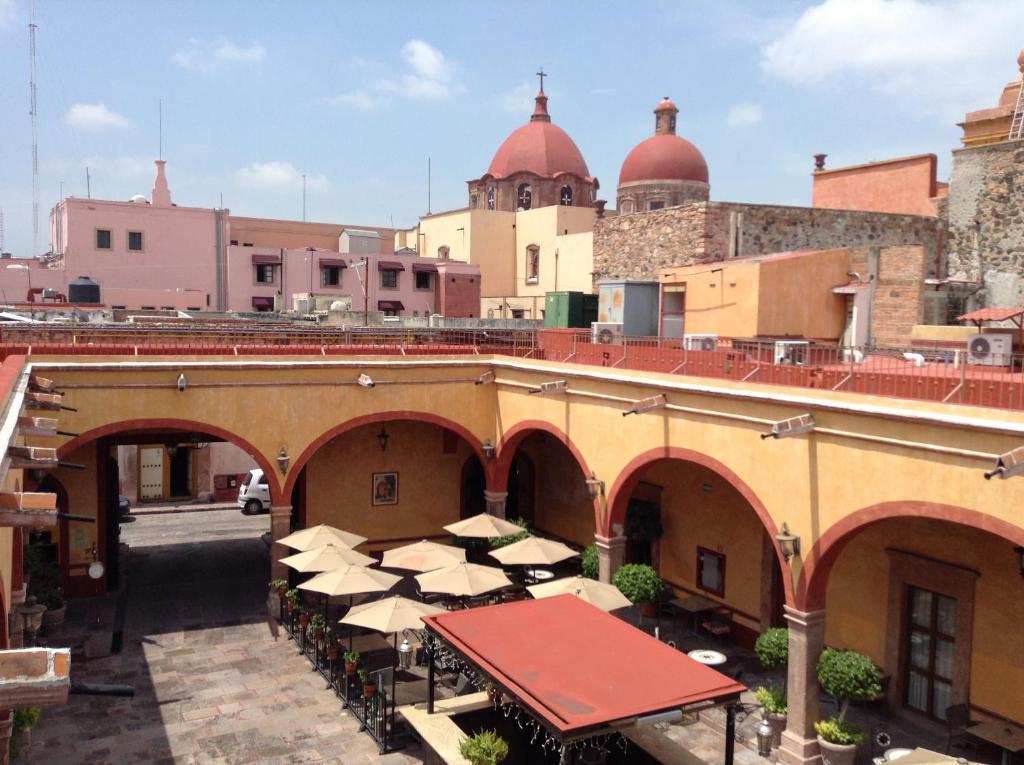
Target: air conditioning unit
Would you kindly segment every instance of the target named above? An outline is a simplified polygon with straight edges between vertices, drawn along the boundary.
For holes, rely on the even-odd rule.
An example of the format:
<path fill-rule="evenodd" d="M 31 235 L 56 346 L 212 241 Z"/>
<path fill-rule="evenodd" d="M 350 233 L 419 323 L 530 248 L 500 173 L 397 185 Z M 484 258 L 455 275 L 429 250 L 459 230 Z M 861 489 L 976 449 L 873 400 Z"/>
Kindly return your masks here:
<path fill-rule="evenodd" d="M 623 338 L 623 324 L 620 322 L 592 322 L 592 342 L 599 344 L 622 344 Z"/>
<path fill-rule="evenodd" d="M 968 363 L 973 365 L 1010 366 L 1012 359 L 1012 333 L 983 333 L 968 336 Z"/>
<path fill-rule="evenodd" d="M 315 301 L 309 297 L 303 297 L 293 296 L 293 310 L 298 313 L 303 314 L 307 314 L 312 312 Z"/>
<path fill-rule="evenodd" d="M 691 351 L 715 351 L 717 348 L 718 338 L 718 334 L 686 334 L 684 337 L 684 349 Z"/>
<path fill-rule="evenodd" d="M 809 341 L 776 341 L 774 344 L 773 363 L 797 366 L 806 364 L 809 346 Z"/>

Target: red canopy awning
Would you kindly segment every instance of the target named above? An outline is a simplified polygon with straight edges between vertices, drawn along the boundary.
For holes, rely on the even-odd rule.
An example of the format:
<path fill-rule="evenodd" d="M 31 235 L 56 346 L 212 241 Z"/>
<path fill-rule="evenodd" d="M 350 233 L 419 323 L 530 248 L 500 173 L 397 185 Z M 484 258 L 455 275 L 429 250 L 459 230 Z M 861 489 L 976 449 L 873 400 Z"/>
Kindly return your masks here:
<path fill-rule="evenodd" d="M 279 255 L 268 255 L 254 254 L 251 256 L 253 264 L 263 264 L 280 265 L 281 259 Z"/>
<path fill-rule="evenodd" d="M 272 310 L 274 306 L 274 297 L 264 297 L 256 296 L 252 298 L 252 307 L 258 310 Z"/>
<path fill-rule="evenodd" d="M 1007 308 L 998 308 L 993 307 L 979 309 L 962 315 L 957 317 L 957 320 L 962 321 L 982 322 L 987 321 L 1005 321 L 1018 318 L 1024 313 L 1024 308 L 1019 307 Z"/>
<path fill-rule="evenodd" d="M 422 618 L 429 632 L 436 634 L 495 681 L 531 713 L 560 734 L 563 739 L 593 732 L 613 723 L 662 712 L 705 701 L 724 702 L 736 700 L 746 687 L 610 614 L 568 594 L 560 596 L 450 612 Z"/>
<path fill-rule="evenodd" d="M 404 271 L 405 267 L 403 263 L 392 261 L 378 261 L 378 271 Z"/>
<path fill-rule="evenodd" d="M 404 310 L 403 302 L 395 300 L 378 300 L 378 310 L 386 311 L 388 310 L 399 311 Z"/>
<path fill-rule="evenodd" d="M 320 267 L 328 267 L 347 268 L 348 266 L 347 262 L 342 259 L 335 259 L 321 258 L 319 262 Z"/>
<path fill-rule="evenodd" d="M 437 265 L 432 263 L 418 263 L 414 262 L 412 265 L 412 271 L 415 272 L 438 273 Z"/>

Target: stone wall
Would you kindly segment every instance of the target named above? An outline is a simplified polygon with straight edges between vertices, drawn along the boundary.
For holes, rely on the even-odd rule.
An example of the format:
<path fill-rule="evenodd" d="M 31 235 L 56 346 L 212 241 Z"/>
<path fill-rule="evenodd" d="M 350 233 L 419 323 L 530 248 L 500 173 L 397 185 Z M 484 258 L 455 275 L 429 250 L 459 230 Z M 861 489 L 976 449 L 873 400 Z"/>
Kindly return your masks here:
<path fill-rule="evenodd" d="M 924 279 L 929 267 L 923 246 L 899 246 L 881 248 L 878 259 L 877 278 L 874 289 L 871 314 L 871 336 L 876 346 L 905 348 L 911 346 L 911 335 L 914 325 L 923 323 L 925 315 L 925 288 Z"/>
<path fill-rule="evenodd" d="M 984 287 L 973 297 L 979 305 L 1005 307 L 1024 305 L 1024 175 L 1024 141 L 1013 141 L 956 150 L 954 155 L 948 204 L 948 271 L 951 278 L 983 281 Z"/>

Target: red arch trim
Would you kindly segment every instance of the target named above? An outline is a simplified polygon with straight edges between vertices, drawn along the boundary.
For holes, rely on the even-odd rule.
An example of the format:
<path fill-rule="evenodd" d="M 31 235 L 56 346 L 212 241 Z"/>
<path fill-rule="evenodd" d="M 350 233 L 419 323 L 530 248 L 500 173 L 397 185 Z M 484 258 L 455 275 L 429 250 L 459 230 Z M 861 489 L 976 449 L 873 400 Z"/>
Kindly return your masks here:
<path fill-rule="evenodd" d="M 502 434 L 497 456 L 488 477 L 488 488 L 493 491 L 506 491 L 509 472 L 517 449 L 524 439 L 535 432 L 544 432 L 552 435 L 569 450 L 586 477 L 590 478 L 591 472 L 581 452 L 566 433 L 549 422 L 541 420 L 526 420 L 518 423 Z"/>
<path fill-rule="evenodd" d="M 273 505 L 281 504 L 282 495 L 276 473 L 270 460 L 248 441 L 222 428 L 206 423 L 182 419 L 166 418 L 151 418 L 119 421 L 98 427 L 76 436 L 58 448 L 58 457 L 64 457 L 81 447 L 99 438 L 129 431 L 164 429 L 183 430 L 211 435 L 232 443 L 248 452 L 262 469 L 267 477 Z"/>
<path fill-rule="evenodd" d="M 453 431 L 465 440 L 472 448 L 486 468 L 487 463 L 484 458 L 482 444 L 471 431 L 462 425 L 443 417 L 427 412 L 407 410 L 395 410 L 365 415 L 351 419 L 337 425 L 321 434 L 307 446 L 298 458 L 294 460 L 288 474 L 283 491 L 283 496 L 288 499 L 302 469 L 319 449 L 337 436 L 364 425 L 373 423 L 400 420 L 409 420 L 430 423 Z"/>
<path fill-rule="evenodd" d="M 827 584 L 830 572 L 839 555 L 848 542 L 866 527 L 882 520 L 901 517 L 916 518 L 926 518 L 961 524 L 1000 536 L 1015 544 L 1024 546 L 1024 529 L 980 512 L 952 505 L 910 500 L 881 503 L 862 509 L 847 516 L 832 526 L 817 540 L 806 558 L 797 584 L 796 595 L 798 606 L 802 610 L 814 610 L 824 608 Z"/>
<path fill-rule="evenodd" d="M 787 604 L 794 604 L 794 592 L 792 577 L 788 576 L 789 568 L 776 541 L 778 528 L 763 503 L 752 490 L 736 473 L 719 461 L 703 453 L 679 447 L 666 446 L 652 449 L 642 453 L 629 462 L 620 473 L 608 494 L 608 505 L 609 509 L 607 525 L 600 533 L 610 537 L 613 524 L 624 522 L 627 505 L 646 468 L 658 460 L 673 459 L 691 462 L 709 469 L 728 482 L 749 504 L 761 522 L 772 541 L 776 556 L 783 573 L 782 579 Z"/>

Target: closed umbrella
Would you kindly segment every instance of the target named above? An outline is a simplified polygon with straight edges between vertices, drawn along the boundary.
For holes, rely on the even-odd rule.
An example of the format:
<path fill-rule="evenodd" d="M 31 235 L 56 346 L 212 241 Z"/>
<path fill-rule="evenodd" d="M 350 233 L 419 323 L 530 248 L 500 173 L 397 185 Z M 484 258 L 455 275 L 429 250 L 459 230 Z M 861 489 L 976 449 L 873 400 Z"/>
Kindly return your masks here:
<path fill-rule="evenodd" d="M 631 602 L 614 585 L 601 582 L 581 576 L 574 576 L 527 587 L 527 589 L 534 598 L 544 598 L 569 593 L 605 611 L 610 611 L 629 606 Z"/>
<path fill-rule="evenodd" d="M 403 578 L 402 577 L 375 569 L 350 565 L 320 574 L 297 587 L 301 589 L 317 592 L 330 596 L 348 595 L 351 608 L 351 595 L 387 591 Z M 352 647 L 352 634 L 350 630 L 350 651 Z"/>
<path fill-rule="evenodd" d="M 296 550 L 305 551 L 327 544 L 333 544 L 337 546 L 353 548 L 367 540 L 367 538 L 324 524 L 320 524 L 315 526 L 297 531 L 277 541 L 279 543 Z"/>
<path fill-rule="evenodd" d="M 483 513 L 443 527 L 443 528 L 455 536 L 469 538 L 493 538 L 521 533 L 523 528 L 513 523 L 504 520 L 488 513 Z"/>
<path fill-rule="evenodd" d="M 301 573 L 320 572 L 329 571 L 346 566 L 368 566 L 375 563 L 375 559 L 347 547 L 339 547 L 332 544 L 328 544 L 283 558 L 280 562 Z"/>
<path fill-rule="evenodd" d="M 423 541 L 385 551 L 381 563 L 381 567 L 404 569 L 423 572 L 434 570 L 460 562 L 466 561 L 466 553 L 464 549 L 450 545 L 446 545 L 424 540 Z"/>
<path fill-rule="evenodd" d="M 463 562 L 414 576 L 422 591 L 441 593 L 458 596 L 474 596 L 512 585 L 512 583 L 501 569 Z"/>
<path fill-rule="evenodd" d="M 489 552 L 490 555 L 506 565 L 529 565 L 552 564 L 580 554 L 562 543 L 538 537 L 529 537 L 522 540 Z"/>

